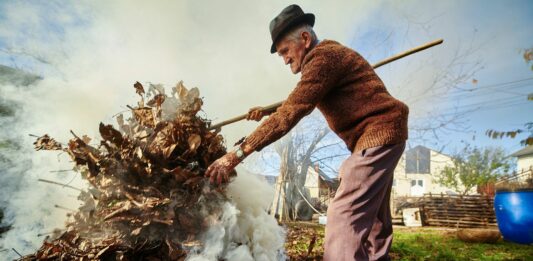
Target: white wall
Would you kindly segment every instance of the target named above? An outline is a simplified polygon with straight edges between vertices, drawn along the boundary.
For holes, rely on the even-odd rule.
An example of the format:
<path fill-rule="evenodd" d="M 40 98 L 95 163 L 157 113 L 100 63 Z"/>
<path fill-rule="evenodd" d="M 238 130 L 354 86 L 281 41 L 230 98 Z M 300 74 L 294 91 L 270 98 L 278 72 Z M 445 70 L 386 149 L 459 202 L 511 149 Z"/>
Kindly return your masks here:
<path fill-rule="evenodd" d="M 319 174 L 311 167 L 307 170 L 307 175 L 306 180 L 304 186 L 305 190 L 309 193 L 309 197 L 312 198 L 319 198 L 319 183 L 318 178 L 319 180 Z"/>
<path fill-rule="evenodd" d="M 526 155 L 518 157 L 517 164 L 517 171 L 518 173 L 522 172 L 531 168 L 533 168 L 533 155 Z"/>
<path fill-rule="evenodd" d="M 455 190 L 441 185 L 435 180 L 446 165 L 451 166 L 453 163 L 451 157 L 432 150 L 430 152 L 430 174 L 419 174 L 411 173 L 407 174 L 405 170 L 406 161 L 405 160 L 405 153 L 401 158 L 395 171 L 394 177 L 395 181 L 393 188 L 393 196 L 421 196 L 412 194 L 411 183 L 412 180 L 422 180 L 423 184 L 423 189 L 422 193 L 444 193 L 451 192 L 458 193 Z M 475 188 L 474 190 L 469 193 L 475 193 Z"/>

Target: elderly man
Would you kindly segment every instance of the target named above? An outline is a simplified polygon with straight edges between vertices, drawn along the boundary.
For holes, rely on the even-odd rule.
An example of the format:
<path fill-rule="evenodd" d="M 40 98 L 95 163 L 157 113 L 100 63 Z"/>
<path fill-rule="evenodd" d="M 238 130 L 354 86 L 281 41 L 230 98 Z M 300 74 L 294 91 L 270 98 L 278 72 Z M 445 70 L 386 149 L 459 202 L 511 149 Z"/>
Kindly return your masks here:
<path fill-rule="evenodd" d="M 317 108 L 324 114 L 330 128 L 345 142 L 352 154 L 340 167 L 340 185 L 328 209 L 328 219 L 326 229 L 324 260 L 387 260 L 392 238 L 392 228 L 389 202 L 394 170 L 404 149 L 408 131 L 407 127 L 408 107 L 388 93 L 383 83 L 366 60 L 353 50 L 331 40 L 319 41 L 312 28 L 315 19 L 313 14 L 303 12 L 298 5 L 290 5 L 271 21 L 270 26 L 272 41 L 271 53 L 277 52 L 290 67 L 294 74 L 301 72 L 301 80 L 283 104 L 273 113 L 233 151 L 214 162 L 208 169 L 206 173 L 213 183 L 227 182 L 229 173 L 250 153 L 260 150 L 280 138 L 288 132 L 305 116 Z M 248 115 L 249 119 L 259 120 L 264 116 L 260 109 L 254 109 Z"/>

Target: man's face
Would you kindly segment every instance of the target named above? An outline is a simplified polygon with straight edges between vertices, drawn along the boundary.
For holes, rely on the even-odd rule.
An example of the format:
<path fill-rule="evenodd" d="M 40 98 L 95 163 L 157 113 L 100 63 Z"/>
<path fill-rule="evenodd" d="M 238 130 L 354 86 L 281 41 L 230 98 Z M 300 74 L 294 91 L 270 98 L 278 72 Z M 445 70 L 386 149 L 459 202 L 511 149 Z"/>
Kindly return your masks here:
<path fill-rule="evenodd" d="M 301 66 L 304 58 L 310 45 L 310 40 L 305 36 L 298 39 L 292 39 L 285 37 L 280 40 L 276 43 L 276 49 L 279 56 L 283 57 L 285 64 L 289 64 L 294 75 L 301 71 Z M 305 35 L 306 33 L 302 33 Z"/>

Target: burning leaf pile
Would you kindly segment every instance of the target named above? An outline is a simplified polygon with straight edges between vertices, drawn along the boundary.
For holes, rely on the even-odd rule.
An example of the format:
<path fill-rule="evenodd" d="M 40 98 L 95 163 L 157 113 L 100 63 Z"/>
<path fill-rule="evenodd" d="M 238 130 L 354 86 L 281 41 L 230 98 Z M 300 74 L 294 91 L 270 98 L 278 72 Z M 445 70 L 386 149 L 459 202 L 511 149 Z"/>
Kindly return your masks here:
<path fill-rule="evenodd" d="M 133 116 L 125 121 L 122 114 L 117 117 L 118 129 L 100 122 L 99 131 L 102 139 L 97 146 L 90 144 L 91 139 L 86 136 L 79 137 L 75 134 L 65 147 L 47 135 L 40 137 L 35 143 L 36 150 L 61 150 L 67 152 L 75 163 L 75 168 L 91 185 L 90 190 L 81 192 L 78 198 L 83 202 L 78 211 L 71 215 L 64 231 L 45 241 L 39 250 L 34 254 L 23 257 L 24 260 L 184 260 L 191 251 L 198 251 L 203 247 L 198 238 L 221 211 L 221 205 L 228 200 L 225 196 L 223 188 L 211 187 L 204 173 L 209 164 L 226 153 L 221 135 L 208 131 L 209 122 L 197 116 L 202 104 L 197 88 L 189 90 L 180 82 L 168 96 L 160 85 L 151 85 L 147 93 L 138 81 L 134 86 L 141 99 L 136 107 L 130 107 Z"/>

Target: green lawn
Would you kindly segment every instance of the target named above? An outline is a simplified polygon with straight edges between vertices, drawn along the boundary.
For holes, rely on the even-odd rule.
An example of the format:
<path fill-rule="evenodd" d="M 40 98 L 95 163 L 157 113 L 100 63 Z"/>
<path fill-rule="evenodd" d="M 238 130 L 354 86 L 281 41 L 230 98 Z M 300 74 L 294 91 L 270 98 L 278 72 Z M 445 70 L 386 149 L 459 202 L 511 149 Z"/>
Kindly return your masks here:
<path fill-rule="evenodd" d="M 495 244 L 477 243 L 467 243 L 457 239 L 454 230 L 446 230 L 431 228 L 417 228 L 419 229 L 396 228 L 394 235 L 394 240 L 390 255 L 396 260 L 533 260 L 533 246 L 523 245 L 508 242 L 501 240 Z"/>
<path fill-rule="evenodd" d="M 454 229 L 430 228 L 426 227 L 420 228 L 415 228 L 395 227 L 394 235 L 394 239 L 391 251 L 391 256 L 393 260 L 533 260 L 533 246 L 523 245 L 507 242 L 502 240 L 494 244 L 465 243 L 456 238 Z M 293 260 L 321 260 L 323 248 L 322 248 L 324 232 L 324 227 L 319 225 L 308 223 L 292 223 L 287 225 L 288 234 L 286 244 L 287 255 Z M 307 256 L 310 241 L 316 234 L 316 243 L 312 250 L 311 254 Z"/>

